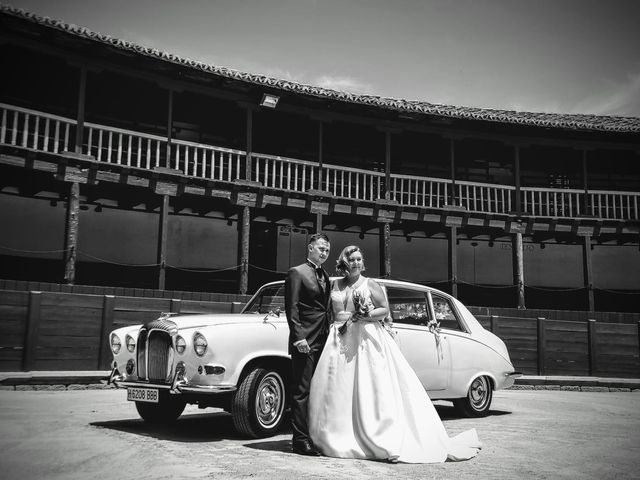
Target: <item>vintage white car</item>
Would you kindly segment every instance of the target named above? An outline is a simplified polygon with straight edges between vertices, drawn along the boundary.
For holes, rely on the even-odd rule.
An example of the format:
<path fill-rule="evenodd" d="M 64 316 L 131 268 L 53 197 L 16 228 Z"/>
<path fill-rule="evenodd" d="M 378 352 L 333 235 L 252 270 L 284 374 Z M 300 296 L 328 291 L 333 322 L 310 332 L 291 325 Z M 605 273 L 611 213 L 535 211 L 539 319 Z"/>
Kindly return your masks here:
<path fill-rule="evenodd" d="M 264 285 L 238 314 L 164 315 L 143 325 L 120 328 L 110 333 L 110 345 L 114 357 L 110 381 L 118 387 L 127 389 L 127 399 L 134 402 L 141 417 L 147 422 L 169 422 L 178 418 L 187 404 L 197 404 L 200 408 L 220 407 L 231 413 L 235 427 L 241 434 L 254 438 L 275 434 L 284 421 L 288 398 L 288 380 L 290 376 L 290 358 L 287 352 L 288 327 L 284 313 L 284 283 L 280 281 Z M 406 282 L 378 279 L 389 301 L 396 342 L 420 379 L 431 398 L 451 400 L 462 415 L 483 416 L 489 412 L 493 390 L 509 388 L 520 374 L 515 372 L 504 342 L 483 327 L 461 302 L 440 290 Z"/>

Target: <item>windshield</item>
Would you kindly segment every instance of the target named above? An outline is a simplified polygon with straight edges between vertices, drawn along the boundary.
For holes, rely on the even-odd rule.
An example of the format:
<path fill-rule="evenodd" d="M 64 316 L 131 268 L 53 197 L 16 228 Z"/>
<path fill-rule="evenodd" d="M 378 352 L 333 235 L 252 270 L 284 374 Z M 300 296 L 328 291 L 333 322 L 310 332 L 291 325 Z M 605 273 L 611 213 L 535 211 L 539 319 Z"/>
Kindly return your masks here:
<path fill-rule="evenodd" d="M 284 283 L 280 284 L 263 287 L 250 302 L 246 306 L 243 311 L 243 313 L 247 313 L 266 314 L 279 308 L 284 314 Z"/>

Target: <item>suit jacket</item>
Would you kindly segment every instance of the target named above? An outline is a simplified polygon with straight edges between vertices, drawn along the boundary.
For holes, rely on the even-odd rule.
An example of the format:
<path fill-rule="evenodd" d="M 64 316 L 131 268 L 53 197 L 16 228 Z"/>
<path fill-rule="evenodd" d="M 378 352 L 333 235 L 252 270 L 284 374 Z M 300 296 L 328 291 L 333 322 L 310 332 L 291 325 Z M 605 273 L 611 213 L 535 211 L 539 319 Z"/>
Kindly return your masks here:
<path fill-rule="evenodd" d="M 292 344 L 305 338 L 312 349 L 319 349 L 323 348 L 329 325 L 330 303 L 330 283 L 328 274 L 323 270 L 326 288 L 323 290 L 320 286 L 314 269 L 308 262 L 291 268 L 288 272 L 285 281 L 285 311 L 289 328 L 289 353 L 297 352 L 297 348 Z"/>

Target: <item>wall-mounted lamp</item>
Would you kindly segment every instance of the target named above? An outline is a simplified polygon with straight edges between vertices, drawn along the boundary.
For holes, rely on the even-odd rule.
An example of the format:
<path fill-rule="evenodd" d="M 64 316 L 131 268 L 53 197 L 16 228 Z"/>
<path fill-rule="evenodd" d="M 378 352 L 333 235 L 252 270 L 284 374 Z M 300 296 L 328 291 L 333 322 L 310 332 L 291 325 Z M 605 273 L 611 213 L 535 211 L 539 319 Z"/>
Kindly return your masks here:
<path fill-rule="evenodd" d="M 271 108 L 276 108 L 277 104 L 279 100 L 279 97 L 274 95 L 268 94 L 264 93 L 266 94 L 263 94 L 262 99 L 260 103 L 260 106 Z"/>

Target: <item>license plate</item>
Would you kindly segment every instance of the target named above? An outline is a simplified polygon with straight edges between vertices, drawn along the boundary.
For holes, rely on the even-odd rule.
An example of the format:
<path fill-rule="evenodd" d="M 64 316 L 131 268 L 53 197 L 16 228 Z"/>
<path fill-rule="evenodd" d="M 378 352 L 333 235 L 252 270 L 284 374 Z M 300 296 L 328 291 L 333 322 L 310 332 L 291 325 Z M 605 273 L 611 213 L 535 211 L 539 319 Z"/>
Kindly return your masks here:
<path fill-rule="evenodd" d="M 136 401 L 152 403 L 158 403 L 159 399 L 159 389 L 143 388 L 127 388 L 127 400 L 132 401 Z"/>

